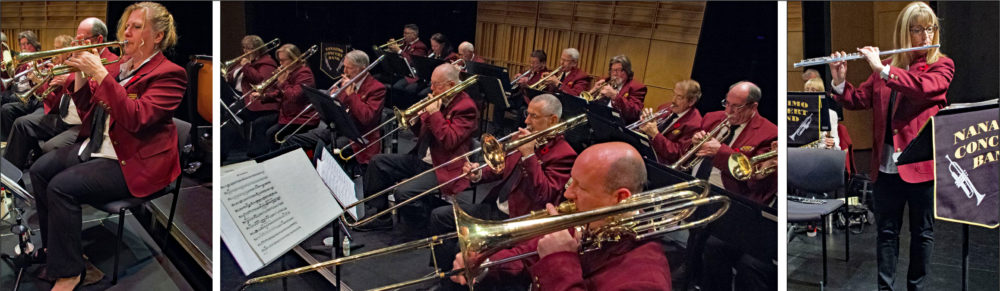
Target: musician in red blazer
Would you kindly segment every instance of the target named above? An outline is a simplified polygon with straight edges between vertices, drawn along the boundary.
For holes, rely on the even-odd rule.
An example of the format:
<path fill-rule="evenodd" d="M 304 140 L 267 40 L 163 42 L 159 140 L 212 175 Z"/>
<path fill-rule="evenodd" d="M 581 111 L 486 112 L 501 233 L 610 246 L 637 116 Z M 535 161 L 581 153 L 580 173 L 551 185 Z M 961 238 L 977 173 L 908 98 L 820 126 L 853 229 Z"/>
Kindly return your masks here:
<path fill-rule="evenodd" d="M 528 64 L 529 66 L 529 74 L 516 80 L 518 88 L 517 94 L 521 94 L 525 103 L 523 104 L 530 104 L 530 97 L 525 93 L 525 89 L 529 86 L 538 82 L 546 74 L 552 71 L 546 67 L 547 56 L 544 50 L 536 50 L 531 53 Z"/>
<path fill-rule="evenodd" d="M 561 69 L 557 72 L 550 72 L 553 74 L 559 74 L 559 76 L 547 79 L 545 82 L 548 92 L 555 92 L 557 91 L 574 96 L 579 96 L 581 92 L 587 90 L 590 86 L 590 78 L 588 74 L 578 67 L 578 63 L 580 55 L 579 51 L 574 48 L 568 48 L 562 51 L 560 59 Z M 542 74 L 547 77 L 550 74 Z"/>
<path fill-rule="evenodd" d="M 652 139 L 652 146 L 660 163 L 668 165 L 672 164 L 684 154 L 691 146 L 691 138 L 696 132 L 701 131 L 702 115 L 694 106 L 701 97 L 700 83 L 693 80 L 684 80 L 675 84 L 673 101 L 668 104 L 662 104 L 656 112 L 667 110 L 669 115 L 641 125 L 638 129 Z M 644 119 L 653 114 L 652 109 L 647 109 L 642 118 Z"/>
<path fill-rule="evenodd" d="M 265 50 L 261 49 L 252 54 L 240 59 L 240 63 L 231 68 L 225 77 L 228 83 L 234 86 L 237 93 L 246 96 L 241 100 L 246 107 L 239 115 L 242 120 L 251 126 L 248 136 L 244 137 L 240 132 L 246 129 L 233 124 L 222 128 L 221 149 L 221 160 L 225 161 L 230 150 L 240 144 L 248 144 L 250 153 L 264 153 L 272 141 L 267 139 L 266 130 L 278 122 L 278 103 L 272 102 L 263 102 L 258 98 L 250 98 L 248 94 L 253 86 L 261 83 L 272 76 L 277 67 L 277 63 Z M 254 49 L 264 45 L 263 39 L 256 35 L 247 35 L 242 39 L 241 44 L 243 53 L 247 53 Z"/>
<path fill-rule="evenodd" d="M 459 55 L 457 54 L 445 35 L 441 33 L 434 33 L 430 38 L 431 48 L 431 52 L 427 57 L 435 59 L 443 60 L 447 62 L 451 62 L 459 58 Z"/>
<path fill-rule="evenodd" d="M 305 62 L 294 64 L 295 60 L 302 54 L 294 44 L 285 44 L 276 51 L 281 67 L 293 66 L 280 75 L 274 85 L 261 97 L 255 92 L 249 95 L 253 98 L 260 98 L 263 103 L 278 103 L 278 123 L 270 127 L 266 132 L 267 142 L 272 146 L 267 150 L 273 150 L 279 146 L 276 141 L 284 138 L 302 124 L 302 131 L 309 131 L 317 126 L 320 118 L 316 117 L 309 120 L 312 115 L 316 113 L 315 109 L 311 108 L 301 115 L 299 114 L 311 104 L 305 94 L 301 86 L 315 87 L 314 75 Z M 253 152 L 248 155 L 255 156 L 261 155 L 267 152 Z M 287 125 L 289 126 L 284 131 L 278 132 Z"/>
<path fill-rule="evenodd" d="M 412 55 L 424 56 L 428 56 L 428 48 L 423 42 L 419 40 L 419 27 L 415 24 L 406 24 L 404 27 L 404 34 L 403 43 L 401 46 L 394 43 L 387 47 L 389 51 L 399 54 L 412 65 Z M 426 80 L 418 80 L 416 77 L 406 76 L 395 81 L 391 87 L 393 91 L 394 100 L 401 100 L 401 104 L 412 104 L 409 102 L 416 102 L 418 93 L 426 87 Z M 390 39 L 390 43 L 396 40 Z"/>
<path fill-rule="evenodd" d="M 47 274 L 56 279 L 53 290 L 69 290 L 82 281 L 84 264 L 81 245 L 81 203 L 102 203 L 130 197 L 146 197 L 163 188 L 178 177 L 180 172 L 177 131 L 172 121 L 173 113 L 180 103 L 186 88 L 186 71 L 166 59 L 162 51 L 174 45 L 177 39 L 172 17 L 163 6 L 152 2 L 142 2 L 126 7 L 118 29 L 118 39 L 127 40 L 121 62 L 109 69 L 101 64 L 100 57 L 89 52 L 80 52 L 69 58 L 65 64 L 80 69 L 87 77 L 77 74 L 72 88 L 74 100 L 85 124 L 78 137 L 83 142 L 45 154 L 30 169 L 42 229 L 43 246 L 35 257 L 47 257 Z"/>
<path fill-rule="evenodd" d="M 907 146 L 931 117 L 947 104 L 946 93 L 955 74 L 955 63 L 937 48 L 895 54 L 886 60 L 879 60 L 879 48 L 869 46 L 858 50 L 864 57 L 873 73 L 857 88 L 846 81 L 847 64 L 843 62 L 831 63 L 833 97 L 846 109 L 855 110 L 872 109 L 873 139 L 872 178 L 875 182 L 873 200 L 878 230 L 877 243 L 878 289 L 890 289 L 895 279 L 899 234 L 903 219 L 904 208 L 908 208 L 911 239 L 907 286 L 910 290 L 924 290 L 933 248 L 933 165 L 931 160 L 898 166 L 896 160 L 901 151 Z M 912 2 L 901 11 L 896 23 L 894 43 L 896 48 L 916 47 L 939 44 L 940 35 L 938 18 L 932 9 L 924 2 Z M 835 52 L 832 57 L 842 56 L 845 52 Z"/>
<path fill-rule="evenodd" d="M 366 72 L 356 83 L 343 87 L 346 83 L 360 74 L 369 64 L 369 58 L 363 51 L 353 50 L 345 55 L 343 64 L 344 68 L 344 74 L 340 82 L 330 94 L 334 94 L 338 89 L 344 88 L 336 98 L 352 118 L 350 119 L 362 135 L 376 128 L 380 123 L 386 89 L 383 84 Z M 329 145 L 333 145 L 338 149 L 342 148 L 351 142 L 347 137 L 341 136 L 336 137 L 336 128 L 323 127 L 290 137 L 288 143 L 309 150 L 313 149 L 320 140 Z M 368 164 L 372 157 L 379 153 L 382 147 L 380 141 L 376 142 L 382 135 L 378 129 L 363 138 L 372 143 L 368 145 L 353 143 L 350 150 L 341 155 L 347 157 L 367 146 L 369 147 L 355 156 L 352 160 L 356 160 L 361 164 Z"/>
<path fill-rule="evenodd" d="M 534 251 L 538 251 L 538 256 L 493 267 L 489 271 L 481 284 L 512 284 L 530 280 L 533 290 L 671 290 L 671 283 L 669 265 L 661 244 L 656 240 L 642 241 L 624 240 L 614 243 L 606 243 L 598 250 L 579 255 L 580 242 L 570 230 L 561 230 L 498 252 L 490 256 L 491 261 Z M 578 211 L 588 211 L 614 205 L 641 191 L 646 175 L 644 163 L 638 152 L 626 143 L 611 142 L 592 146 L 581 152 L 572 168 L 572 173 L 564 195 L 576 204 Z M 455 268 L 465 267 L 462 258 L 459 253 L 453 263 Z M 592 231 L 607 223 L 602 220 L 587 225 Z M 465 278 L 460 275 L 450 278 L 460 284 L 466 284 Z M 550 214 L 558 214 L 554 206 L 548 204 L 547 208 Z"/>
<path fill-rule="evenodd" d="M 768 205 L 774 198 L 777 191 L 777 175 L 770 175 L 760 180 L 739 181 L 733 177 L 728 168 L 728 160 L 731 155 L 738 152 L 745 154 L 748 158 L 771 151 L 772 143 L 777 140 L 777 127 L 758 113 L 757 109 L 761 96 L 760 88 L 752 83 L 743 81 L 732 85 L 726 96 L 726 109 L 722 111 L 717 111 L 706 114 L 702 122 L 702 130 L 693 136 L 693 142 L 700 141 L 710 131 L 728 117 L 730 121 L 731 127 L 722 131 L 730 131 L 730 143 L 724 143 L 715 138 L 703 144 L 696 154 L 700 157 L 707 157 L 705 161 L 711 161 L 710 165 L 703 162 L 701 167 L 712 166 L 720 170 L 723 185 L 726 190 L 745 197 L 763 205 Z M 776 162 L 772 160 L 768 163 Z"/>
<path fill-rule="evenodd" d="M 634 78 L 634 73 L 631 68 L 630 60 L 624 55 L 617 55 L 612 58 L 609 63 L 609 77 L 596 82 L 593 91 L 600 87 L 597 98 L 600 98 L 598 102 L 603 102 L 607 104 L 619 113 L 626 124 L 630 124 L 639 120 L 644 106 L 644 100 L 647 90 L 646 86 Z"/>
<path fill-rule="evenodd" d="M 364 188 L 366 198 L 393 185 L 397 182 L 414 176 L 450 160 L 469 151 L 472 143 L 472 136 L 476 131 L 479 114 L 474 102 L 464 91 L 455 95 L 431 103 L 424 108 L 418 118 L 412 119 L 410 129 L 417 137 L 417 146 L 407 154 L 379 154 L 372 159 L 364 178 Z M 403 201 L 462 174 L 463 163 L 451 163 L 419 178 L 396 188 L 394 193 L 396 201 Z M 398 210 L 402 220 L 412 224 L 414 230 L 423 229 L 434 203 L 445 203 L 439 199 L 427 196 Z M 431 79 L 431 85 L 433 96 L 438 96 L 459 83 L 459 70 L 450 64 L 443 64 L 434 69 Z M 439 189 L 443 197 L 450 199 L 468 187 L 469 183 L 468 179 L 460 179 Z M 357 229 L 362 230 L 385 229 L 392 226 L 391 217 L 385 216 Z M 387 200 L 384 195 L 366 204 L 366 214 L 370 215 L 387 207 Z"/>
<path fill-rule="evenodd" d="M 475 49 L 472 43 L 466 41 L 459 44 L 458 55 L 460 60 L 455 64 L 464 72 L 468 62 L 486 63 L 484 59 L 475 53 Z"/>

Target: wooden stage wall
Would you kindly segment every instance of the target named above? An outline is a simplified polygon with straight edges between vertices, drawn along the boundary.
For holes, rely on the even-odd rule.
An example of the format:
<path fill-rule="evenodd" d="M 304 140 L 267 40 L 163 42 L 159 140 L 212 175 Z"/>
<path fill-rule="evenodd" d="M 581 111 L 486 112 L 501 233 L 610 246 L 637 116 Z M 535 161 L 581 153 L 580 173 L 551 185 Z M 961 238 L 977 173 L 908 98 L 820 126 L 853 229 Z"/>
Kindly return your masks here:
<path fill-rule="evenodd" d="M 117 22 L 108 24 L 106 17 L 107 13 L 107 2 L 96 1 L 4 1 L 2 12 L 0 12 L 0 26 L 8 39 L 7 44 L 13 51 L 20 51 L 17 36 L 21 31 L 28 30 L 34 31 L 38 36 L 42 46 L 42 50 L 53 50 L 53 42 L 56 36 L 63 34 L 75 37 L 77 28 L 81 20 L 90 17 L 97 17 L 109 25 L 109 31 L 116 31 Z"/>

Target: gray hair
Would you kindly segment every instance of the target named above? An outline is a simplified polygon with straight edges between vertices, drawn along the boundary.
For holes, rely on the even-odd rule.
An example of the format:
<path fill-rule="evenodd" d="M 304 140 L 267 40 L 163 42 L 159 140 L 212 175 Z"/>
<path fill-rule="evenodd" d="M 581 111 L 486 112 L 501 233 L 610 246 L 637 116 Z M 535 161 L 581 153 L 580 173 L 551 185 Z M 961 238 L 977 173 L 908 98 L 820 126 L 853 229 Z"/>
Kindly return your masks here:
<path fill-rule="evenodd" d="M 98 18 L 92 17 L 84 20 L 89 20 L 92 26 L 91 31 L 91 35 L 94 36 L 100 35 L 103 39 L 107 40 L 108 34 L 108 28 L 106 24 Z"/>
<path fill-rule="evenodd" d="M 459 51 L 464 53 L 465 52 L 475 53 L 474 52 L 474 47 L 472 43 L 465 41 L 459 44 Z"/>
<path fill-rule="evenodd" d="M 646 182 L 647 176 L 645 165 L 641 158 L 637 155 L 624 155 L 610 164 L 605 179 L 605 186 L 607 191 L 613 191 L 620 188 L 625 188 L 634 194 L 641 192 L 644 188 Z"/>
<path fill-rule="evenodd" d="M 445 81 L 449 81 L 457 83 L 461 82 L 459 70 L 455 67 L 447 63 L 444 63 L 435 68 L 435 71 L 439 70 L 443 70 L 443 76 L 445 79 Z"/>
<path fill-rule="evenodd" d="M 737 86 L 743 83 L 748 84 L 749 88 L 749 92 L 747 98 L 747 104 L 752 103 L 759 103 L 762 97 L 761 89 L 753 83 L 748 81 L 740 81 L 730 86 L 729 90 L 731 90 Z"/>
<path fill-rule="evenodd" d="M 34 31 L 28 30 L 27 30 L 20 32 L 18 35 L 18 42 L 20 42 L 20 39 L 27 39 L 28 43 L 35 48 L 36 51 L 41 49 L 41 44 L 38 39 L 37 35 Z"/>
<path fill-rule="evenodd" d="M 542 107 L 543 113 L 547 114 L 551 114 L 557 116 L 560 120 L 562 117 L 562 107 L 561 102 L 558 98 L 551 94 L 542 94 L 538 95 L 531 100 L 531 103 L 542 102 L 545 104 Z"/>
<path fill-rule="evenodd" d="M 628 78 L 631 79 L 633 78 L 634 74 L 629 58 L 625 55 L 617 55 L 612 57 L 609 63 L 609 73 L 612 66 L 617 63 L 622 65 L 623 70 L 626 72 Z"/>
<path fill-rule="evenodd" d="M 580 53 L 577 49 L 573 48 L 566 48 L 568 49 L 564 49 L 562 53 L 564 54 L 568 54 L 574 61 L 578 61 L 580 57 Z"/>
<path fill-rule="evenodd" d="M 349 61 L 354 64 L 363 67 L 367 67 L 369 64 L 369 59 L 366 53 L 362 51 L 358 50 L 352 50 L 345 55 L 344 60 Z"/>
<path fill-rule="evenodd" d="M 0 32 L 0 42 L 7 42 L 7 38 L 5 34 L 2 32 Z"/>

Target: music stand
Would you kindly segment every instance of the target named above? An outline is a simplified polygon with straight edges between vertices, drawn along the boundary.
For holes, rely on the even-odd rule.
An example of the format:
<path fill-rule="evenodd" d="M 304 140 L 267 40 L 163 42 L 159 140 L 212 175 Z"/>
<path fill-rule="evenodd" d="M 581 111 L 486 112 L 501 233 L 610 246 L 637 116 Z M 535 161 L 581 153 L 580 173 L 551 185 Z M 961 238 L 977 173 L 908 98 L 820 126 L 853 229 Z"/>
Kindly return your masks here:
<path fill-rule="evenodd" d="M 384 53 L 385 58 L 380 64 L 381 69 L 382 67 L 383 72 L 386 72 L 398 77 L 415 77 L 413 75 L 412 68 L 407 60 L 404 59 L 401 54 L 389 53 Z"/>
<path fill-rule="evenodd" d="M 339 135 L 342 135 L 360 144 L 366 144 L 369 142 L 363 138 L 359 130 L 351 120 L 346 110 L 333 98 L 323 91 L 303 85 L 300 86 L 310 102 L 319 114 L 324 123 L 334 125 Z"/>
<path fill-rule="evenodd" d="M 625 126 L 624 121 L 621 117 L 619 112 L 618 112 L 607 105 L 611 103 L 599 102 L 589 102 L 587 105 L 588 111 L 594 114 L 595 117 L 601 118 L 608 122 L 618 125 L 624 128 Z"/>
<path fill-rule="evenodd" d="M 484 63 L 474 62 L 468 62 L 466 65 L 466 71 L 475 74 L 483 76 L 489 76 L 497 78 L 502 85 L 501 87 L 503 91 L 509 93 L 511 88 L 508 69 L 504 67 L 496 66 Z"/>
<path fill-rule="evenodd" d="M 596 113 L 592 111 L 587 113 L 588 120 L 591 127 L 591 137 L 594 143 L 599 143 L 617 141 L 628 143 L 633 147 L 645 158 L 652 160 L 657 160 L 655 153 L 651 146 L 648 138 L 643 137 L 631 130 L 627 129 L 622 125 L 607 120 L 603 117 L 598 116 L 602 113 Z"/>
<path fill-rule="evenodd" d="M 440 65 L 447 63 L 443 60 L 414 55 L 412 55 L 411 58 L 413 67 L 416 71 L 417 76 L 416 77 L 420 80 L 429 82 L 434 69 Z"/>

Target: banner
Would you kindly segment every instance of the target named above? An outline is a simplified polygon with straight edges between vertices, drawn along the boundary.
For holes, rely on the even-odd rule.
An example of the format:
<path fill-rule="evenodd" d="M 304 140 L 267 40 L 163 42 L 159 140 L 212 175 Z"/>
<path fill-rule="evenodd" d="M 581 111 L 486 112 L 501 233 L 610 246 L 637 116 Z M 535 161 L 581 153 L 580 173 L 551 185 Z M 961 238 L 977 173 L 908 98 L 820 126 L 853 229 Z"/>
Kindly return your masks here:
<path fill-rule="evenodd" d="M 341 75 L 343 58 L 350 49 L 348 46 L 334 43 L 321 42 L 320 70 L 330 78 L 335 79 Z"/>
<path fill-rule="evenodd" d="M 935 216 L 938 219 L 990 228 L 994 228 L 1000 225 L 1000 202 L 998 195 L 1000 191 L 998 165 L 1000 157 L 1000 126 L 998 126 L 998 115 L 1000 111 L 996 108 L 987 109 L 955 114 L 932 117 L 934 153 L 934 166 L 935 178 L 934 182 Z"/>
<path fill-rule="evenodd" d="M 787 117 L 786 124 L 789 134 L 787 141 L 789 146 L 794 147 L 804 145 L 819 139 L 820 134 L 821 108 L 821 103 L 824 93 L 820 92 L 789 92 L 787 103 Z"/>

